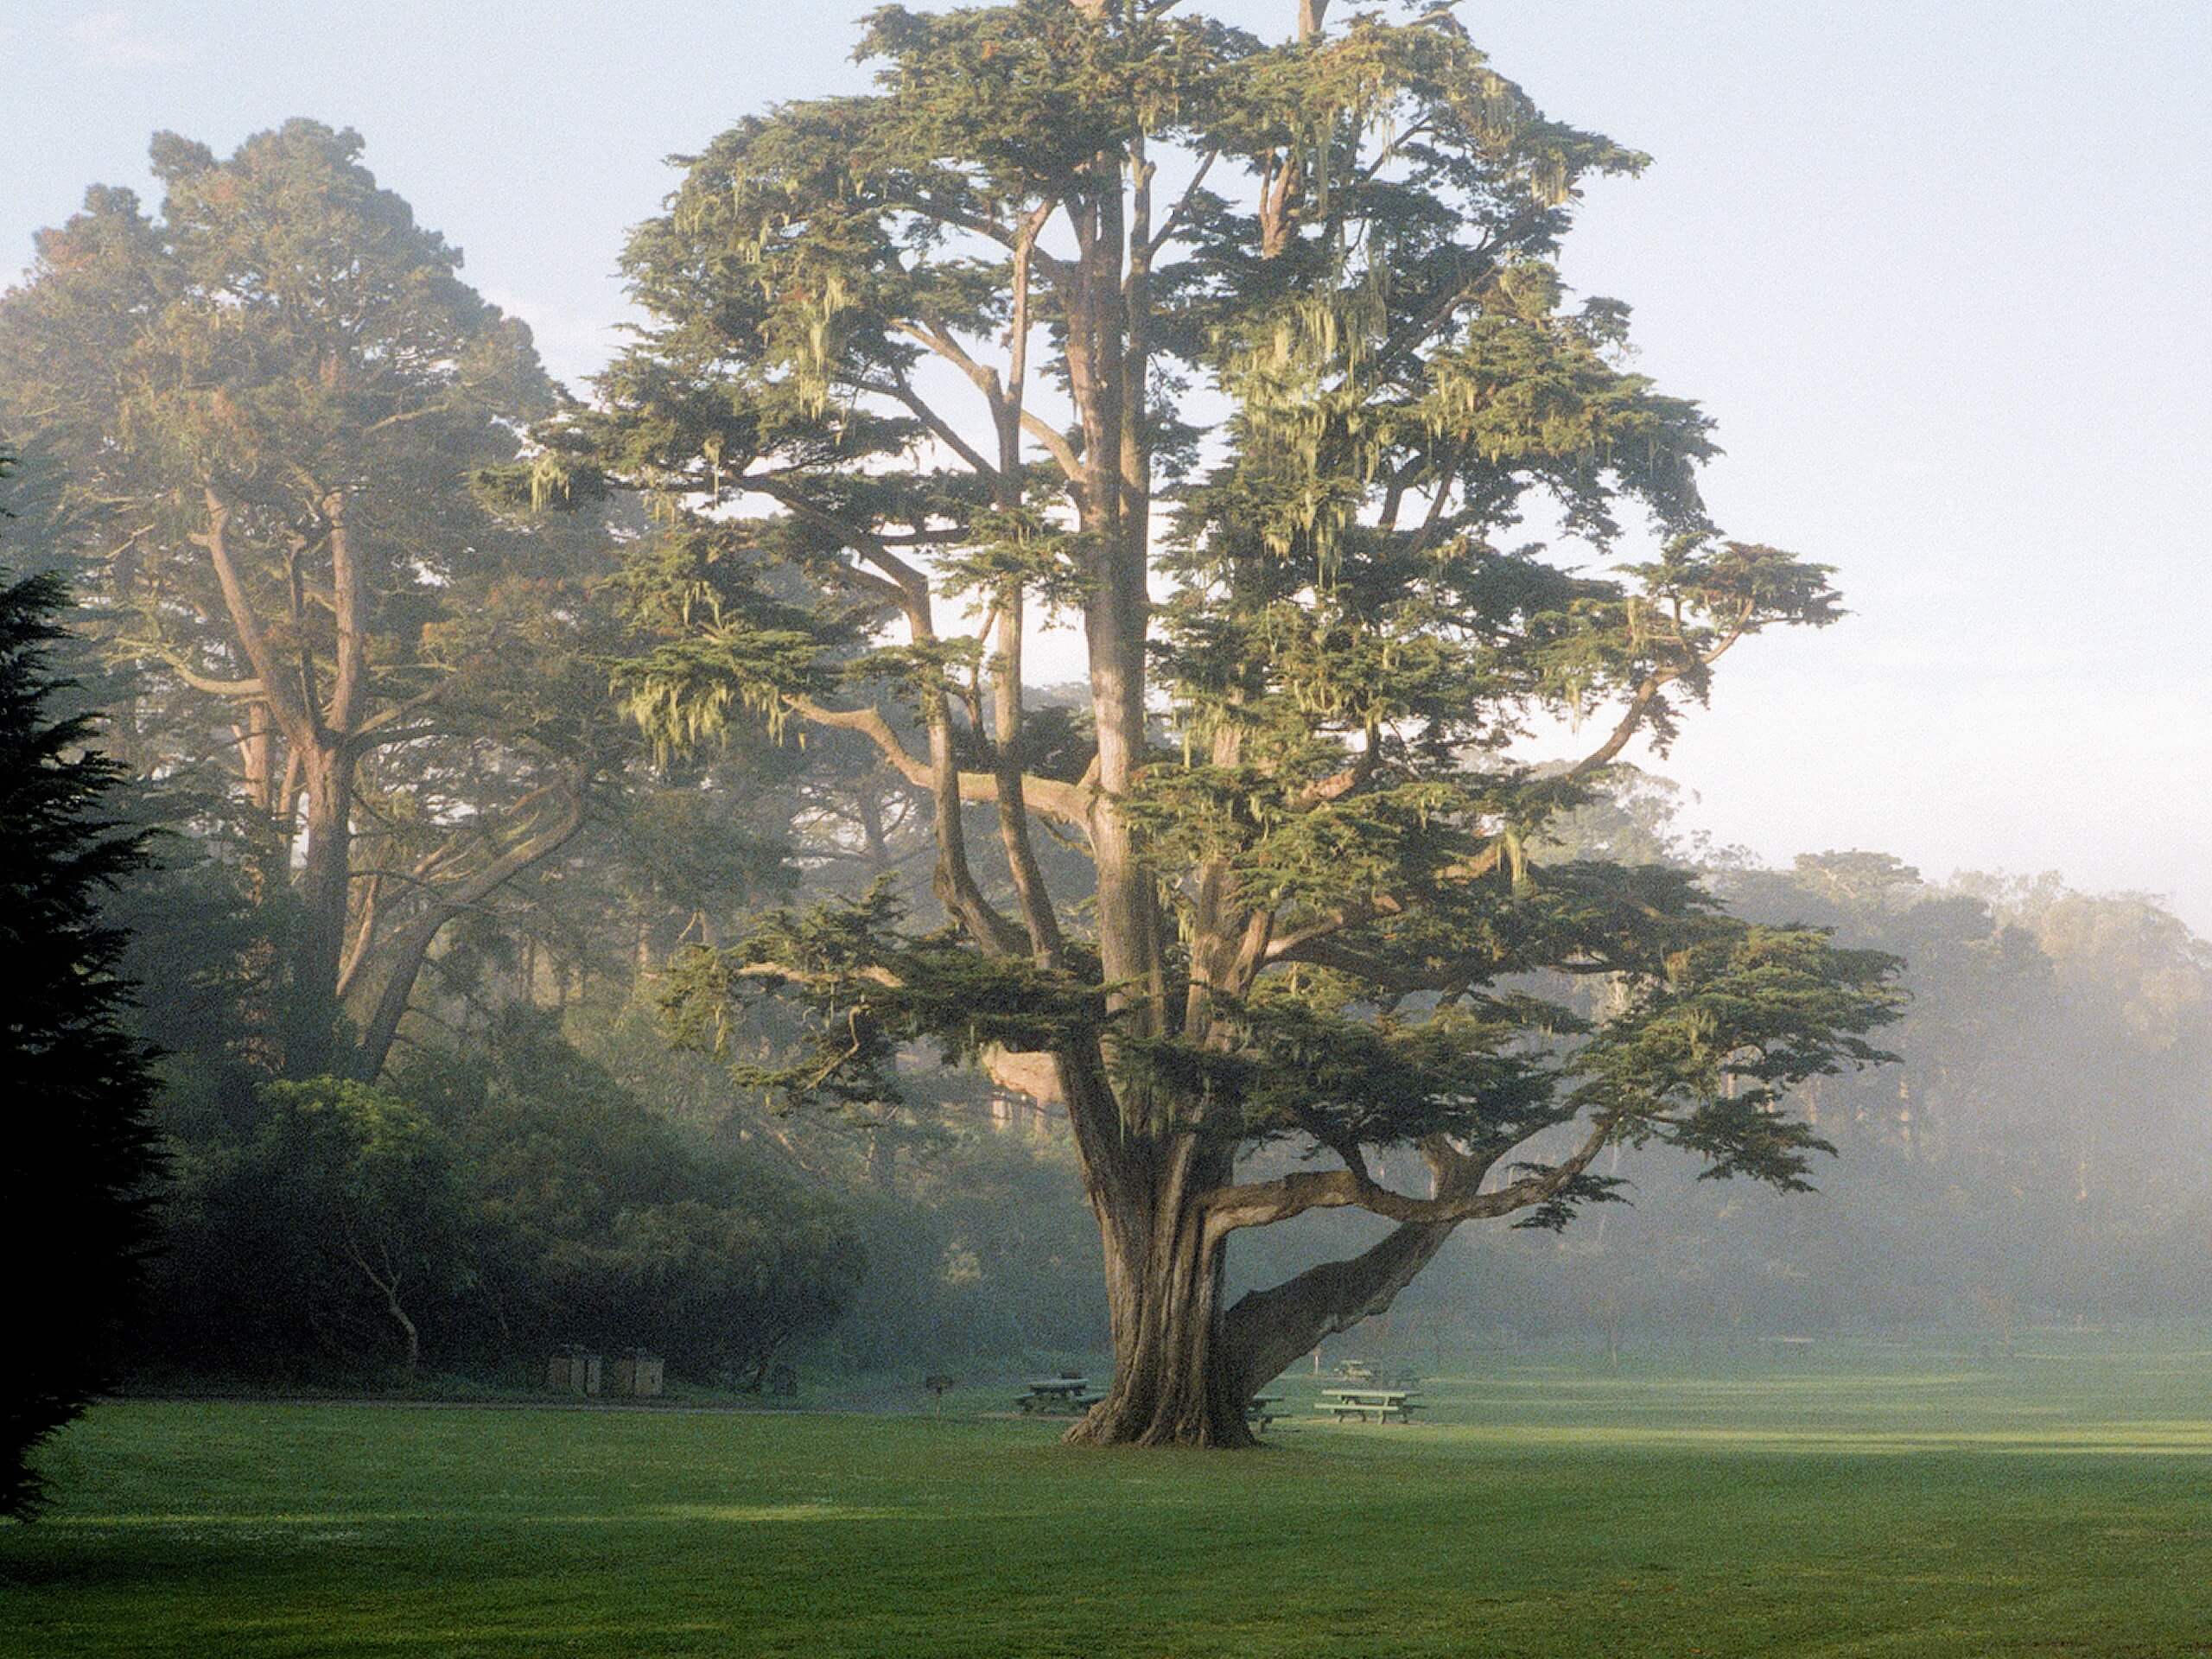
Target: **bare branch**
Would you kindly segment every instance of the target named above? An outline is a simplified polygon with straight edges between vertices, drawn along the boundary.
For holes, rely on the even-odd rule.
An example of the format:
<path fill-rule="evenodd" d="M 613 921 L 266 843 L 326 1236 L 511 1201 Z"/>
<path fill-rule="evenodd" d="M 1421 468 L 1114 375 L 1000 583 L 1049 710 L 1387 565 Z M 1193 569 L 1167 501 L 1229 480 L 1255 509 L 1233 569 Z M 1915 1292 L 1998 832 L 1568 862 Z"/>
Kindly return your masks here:
<path fill-rule="evenodd" d="M 202 488 L 209 528 L 189 537 L 207 550 L 238 642 L 264 688 L 270 709 L 296 745 L 311 729 L 308 710 L 285 686 L 275 653 L 265 635 L 231 555 L 228 537 L 232 509 L 211 485 Z"/>
<path fill-rule="evenodd" d="M 996 478 L 999 470 L 952 427 L 950 423 L 931 405 L 924 400 L 903 376 L 889 386 L 866 386 L 862 388 L 893 398 L 914 414 L 938 439 L 951 449 L 977 474 L 987 478 Z"/>
<path fill-rule="evenodd" d="M 1071 482 L 1081 484 L 1085 477 L 1079 456 L 1067 437 L 1033 412 L 1025 410 L 1021 416 L 1022 429 L 1044 446 Z"/>
<path fill-rule="evenodd" d="M 1155 255 L 1170 240 L 1182 217 L 1192 204 L 1211 167 L 1220 154 L 1218 148 L 1209 150 L 1203 159 L 1192 181 L 1164 219 L 1158 232 L 1150 238 L 1146 249 L 1147 257 Z"/>
<path fill-rule="evenodd" d="M 264 683 L 258 679 L 217 679 L 201 674 L 188 665 L 178 652 L 155 642 L 122 641 L 130 649 L 151 652 L 189 689 L 208 695 L 235 699 L 265 700 L 268 695 Z"/>
<path fill-rule="evenodd" d="M 1210 1238 L 1217 1239 L 1242 1228 L 1277 1224 L 1313 1209 L 1353 1207 L 1401 1222 L 1438 1224 L 1498 1217 L 1537 1205 L 1556 1196 L 1586 1170 L 1609 1140 L 1620 1118 L 1617 1112 L 1599 1116 L 1585 1140 L 1564 1162 L 1489 1192 L 1454 1191 L 1449 1184 L 1441 1184 L 1438 1196 L 1420 1199 L 1378 1185 L 1354 1166 L 1332 1172 L 1297 1172 L 1275 1179 L 1221 1188 L 1208 1199 L 1205 1226 Z"/>
<path fill-rule="evenodd" d="M 931 788 L 933 773 L 929 762 L 909 753 L 880 709 L 874 708 L 848 710 L 830 709 L 801 696 L 785 698 L 790 709 L 814 723 L 856 732 L 868 738 L 906 781 L 919 789 Z M 1058 822 L 1079 827 L 1088 823 L 1087 791 L 1077 785 L 1025 773 L 1020 781 L 1027 804 Z M 957 777 L 963 803 L 995 803 L 999 798 L 998 779 L 991 772 L 963 771 Z"/>

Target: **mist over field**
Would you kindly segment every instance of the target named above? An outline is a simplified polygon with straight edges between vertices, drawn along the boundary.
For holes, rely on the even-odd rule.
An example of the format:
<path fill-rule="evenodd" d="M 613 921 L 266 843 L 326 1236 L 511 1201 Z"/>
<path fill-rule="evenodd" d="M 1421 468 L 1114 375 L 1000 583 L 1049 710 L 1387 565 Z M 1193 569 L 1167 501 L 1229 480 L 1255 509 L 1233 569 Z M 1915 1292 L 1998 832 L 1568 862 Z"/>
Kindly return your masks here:
<path fill-rule="evenodd" d="M 0 1567 L 32 1586 L 41 1650 L 615 1650 L 831 1652 L 1724 1652 L 2194 1649 L 2186 1486 L 2212 1438 L 2212 902 L 2207 581 L 2195 500 L 2212 219 L 2136 158 L 2202 152 L 2202 16 L 1882 6 L 1831 19 L 1728 6 L 1668 16 L 1604 0 L 1512 16 L 1473 0 L 1006 0 L 820 16 L 412 7 L 323 20 L 233 0 L 0 24 L 30 98 L 0 113 L 22 187 L 1 203 L 0 927 L 27 987 L 2 1038 L 22 1128 L 0 1200 L 24 1274 L 16 1373 L 0 1384 Z M 993 1504 L 995 1491 L 1095 1538 L 1116 1586 L 1081 1590 Z M 810 1538 L 831 1522 L 873 1541 L 846 1594 L 810 1582 Z M 146 1619 L 203 1545 L 210 1571 L 173 1629 Z M 1950 1567 L 1821 1567 L 1882 1541 L 1928 1558 Z M 926 1513 L 957 1564 L 893 1535 Z"/>

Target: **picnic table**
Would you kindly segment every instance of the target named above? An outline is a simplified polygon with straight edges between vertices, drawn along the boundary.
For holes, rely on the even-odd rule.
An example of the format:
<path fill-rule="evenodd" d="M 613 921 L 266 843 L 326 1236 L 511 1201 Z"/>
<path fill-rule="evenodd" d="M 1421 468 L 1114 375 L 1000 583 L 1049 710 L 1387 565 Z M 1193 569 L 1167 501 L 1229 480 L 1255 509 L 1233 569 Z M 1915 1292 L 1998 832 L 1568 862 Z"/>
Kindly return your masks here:
<path fill-rule="evenodd" d="M 1361 1421 L 1411 1422 L 1411 1413 L 1421 1408 L 1410 1389 L 1400 1388 L 1347 1386 L 1324 1389 L 1315 1409 L 1332 1413 L 1339 1423 L 1354 1417 Z"/>
<path fill-rule="evenodd" d="M 1105 1398 L 1105 1395 L 1091 1391 L 1088 1377 L 1071 1376 L 1031 1379 L 1026 1385 L 1027 1391 L 1014 1402 L 1022 1413 L 1082 1412 Z"/>
<path fill-rule="evenodd" d="M 1264 1430 L 1272 1422 L 1277 1414 L 1272 1408 L 1282 1402 L 1282 1396 L 1277 1395 L 1257 1395 L 1251 1397 L 1246 1407 L 1247 1421 Z"/>
<path fill-rule="evenodd" d="M 1357 1359 L 1346 1359 L 1338 1363 L 1333 1374 L 1349 1382 L 1371 1382 L 1375 1377 L 1373 1367 L 1366 1361 Z"/>

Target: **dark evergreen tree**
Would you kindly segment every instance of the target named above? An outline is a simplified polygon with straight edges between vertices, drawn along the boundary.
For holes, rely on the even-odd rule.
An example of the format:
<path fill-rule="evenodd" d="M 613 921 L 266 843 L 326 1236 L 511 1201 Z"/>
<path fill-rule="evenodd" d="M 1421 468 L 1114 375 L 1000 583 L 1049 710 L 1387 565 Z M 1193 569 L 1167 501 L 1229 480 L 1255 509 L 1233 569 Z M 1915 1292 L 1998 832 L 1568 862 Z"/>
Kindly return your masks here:
<path fill-rule="evenodd" d="M 67 688 L 48 665 L 67 593 L 58 577 L 37 575 L 0 587 L 0 943 L 16 985 L 0 1027 L 0 1064 L 14 1106 L 10 1157 L 0 1166 L 0 1231 L 16 1268 L 8 1327 L 11 1360 L 0 1374 L 0 1515 L 28 1518 L 41 1503 L 42 1485 L 29 1459 L 36 1444 L 79 1414 L 107 1377 L 116 1324 L 131 1300 L 149 1230 L 148 1207 L 159 1163 L 147 1114 L 152 1087 L 146 1054 L 121 1020 L 127 989 L 114 969 L 125 941 L 101 918 L 105 891 L 143 860 L 142 836 L 121 829 L 110 816 L 122 768 L 89 747 L 93 725 L 84 716 L 57 718 L 50 705 Z"/>

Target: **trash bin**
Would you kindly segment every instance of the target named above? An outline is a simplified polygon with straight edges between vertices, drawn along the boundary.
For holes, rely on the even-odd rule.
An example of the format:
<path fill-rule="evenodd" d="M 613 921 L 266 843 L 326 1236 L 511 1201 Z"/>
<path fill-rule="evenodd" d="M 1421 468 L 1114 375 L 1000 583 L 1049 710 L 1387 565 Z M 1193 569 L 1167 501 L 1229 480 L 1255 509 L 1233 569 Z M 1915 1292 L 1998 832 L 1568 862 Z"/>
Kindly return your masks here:
<path fill-rule="evenodd" d="M 655 1397 L 662 1395 L 664 1382 L 664 1359 L 641 1347 L 615 1357 L 613 1366 L 612 1391 L 616 1395 L 636 1397 Z"/>
<path fill-rule="evenodd" d="M 602 1368 L 601 1355 L 572 1344 L 552 1356 L 548 1363 L 547 1387 L 550 1392 L 595 1396 L 601 1392 Z"/>

